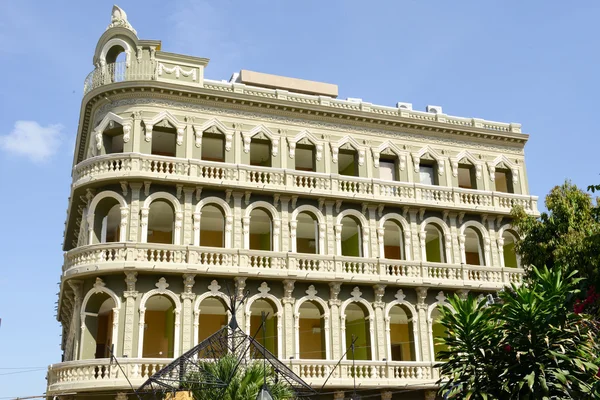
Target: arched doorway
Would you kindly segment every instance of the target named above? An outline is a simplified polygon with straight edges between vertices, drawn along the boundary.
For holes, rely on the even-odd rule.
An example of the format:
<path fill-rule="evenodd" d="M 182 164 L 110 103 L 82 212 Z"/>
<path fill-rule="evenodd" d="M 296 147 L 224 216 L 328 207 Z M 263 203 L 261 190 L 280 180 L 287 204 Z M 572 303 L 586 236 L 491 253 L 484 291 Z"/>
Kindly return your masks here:
<path fill-rule="evenodd" d="M 363 303 L 356 302 L 351 302 L 345 309 L 345 339 L 346 347 L 349 349 L 352 342 L 353 338 L 357 339 L 355 344 L 354 357 L 355 360 L 372 360 L 372 355 L 369 310 L 367 310 Z M 345 357 L 350 360 L 353 356 L 350 349 Z"/>
<path fill-rule="evenodd" d="M 81 359 L 108 358 L 111 356 L 111 347 L 114 341 L 113 338 L 114 331 L 113 327 L 114 319 L 114 314 L 113 310 L 116 306 L 115 302 L 106 292 L 99 292 L 91 296 L 86 303 L 83 315 L 84 317 L 81 344 L 82 348 L 81 353 Z"/>
<path fill-rule="evenodd" d="M 387 219 L 383 225 L 384 231 L 384 257 L 387 259 L 406 260 L 406 256 L 404 250 L 404 234 L 401 225 L 395 220 Z"/>
<path fill-rule="evenodd" d="M 504 265 L 505 267 L 514 268 L 520 268 L 519 258 L 516 252 L 515 246 L 517 241 L 517 237 L 511 232 L 505 230 L 502 235 L 503 242 L 502 245 L 502 254 Z"/>
<path fill-rule="evenodd" d="M 217 247 L 221 248 L 225 247 L 225 218 L 223 210 L 219 207 L 212 204 L 208 204 L 201 209 L 200 236 L 200 246 Z"/>
<path fill-rule="evenodd" d="M 344 216 L 341 220 L 341 255 L 346 256 L 363 257 L 362 228 L 360 221 L 355 216 Z"/>
<path fill-rule="evenodd" d="M 145 302 L 143 344 L 142 357 L 147 358 L 170 358 L 174 357 L 174 349 L 175 341 L 179 339 L 175 337 L 175 320 L 176 316 L 175 311 L 176 306 L 170 297 L 162 295 L 154 295 Z"/>
<path fill-rule="evenodd" d="M 249 231 L 249 248 L 252 250 L 256 250 L 273 251 L 272 225 L 272 220 L 270 214 L 262 208 L 255 208 L 250 212 Z"/>
<path fill-rule="evenodd" d="M 483 247 L 483 240 L 480 232 L 476 229 L 472 227 L 467 227 L 464 231 L 464 259 L 466 264 L 473 265 L 477 265 L 481 266 L 485 265 L 485 259 Z"/>
<path fill-rule="evenodd" d="M 428 262 L 437 262 L 441 263 L 446 262 L 445 252 L 444 247 L 444 237 L 442 231 L 436 224 L 431 223 L 427 224 L 424 230 L 425 234 L 425 260 Z"/>
<path fill-rule="evenodd" d="M 326 344 L 325 311 L 319 303 L 315 301 L 307 300 L 302 303 L 298 309 L 298 355 L 300 359 L 327 359 L 326 348 Z"/>
<path fill-rule="evenodd" d="M 227 325 L 228 321 L 228 312 L 223 299 L 216 297 L 208 297 L 200 302 L 198 313 L 198 332 L 197 343 L 200 343 Z"/>
<path fill-rule="evenodd" d="M 94 225 L 92 243 L 105 243 L 116 242 L 120 240 L 120 224 L 121 220 L 120 203 L 114 197 L 106 197 L 98 203 L 94 211 Z"/>
<path fill-rule="evenodd" d="M 392 361 L 416 361 L 416 354 L 414 330 L 414 323 L 411 311 L 404 305 L 396 304 L 389 310 L 389 332 L 390 356 Z"/>
<path fill-rule="evenodd" d="M 148 227 L 147 242 L 151 243 L 174 244 L 174 229 L 175 213 L 172 205 L 167 201 L 160 199 L 154 201 L 150 204 L 148 218 Z"/>
<path fill-rule="evenodd" d="M 296 220 L 297 224 L 296 229 L 296 250 L 298 253 L 319 254 L 320 245 L 318 238 L 319 238 L 318 229 L 318 219 L 311 213 L 305 211 L 298 214 Z"/>
<path fill-rule="evenodd" d="M 278 354 L 278 324 L 277 307 L 268 299 L 259 298 L 252 302 L 250 309 L 250 330 L 248 334 L 255 337 L 258 342 L 265 347 L 268 351 L 277 356 Z M 264 326 L 264 340 L 263 340 L 262 315 L 263 311 L 266 314 L 266 320 Z"/>

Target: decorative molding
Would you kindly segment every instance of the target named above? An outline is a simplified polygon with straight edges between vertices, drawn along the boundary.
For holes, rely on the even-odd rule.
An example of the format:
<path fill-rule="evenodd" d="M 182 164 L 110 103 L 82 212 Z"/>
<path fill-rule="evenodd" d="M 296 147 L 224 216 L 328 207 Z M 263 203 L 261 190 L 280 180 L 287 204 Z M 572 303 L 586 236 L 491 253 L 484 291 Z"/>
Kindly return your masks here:
<path fill-rule="evenodd" d="M 196 82 L 197 78 L 197 69 L 193 67 L 187 71 L 178 65 L 170 68 L 164 65 L 163 63 L 159 62 L 157 72 L 158 76 L 162 76 L 163 73 L 170 74 L 174 74 L 176 79 L 179 79 L 181 75 L 185 77 L 191 77 L 192 81 Z"/>

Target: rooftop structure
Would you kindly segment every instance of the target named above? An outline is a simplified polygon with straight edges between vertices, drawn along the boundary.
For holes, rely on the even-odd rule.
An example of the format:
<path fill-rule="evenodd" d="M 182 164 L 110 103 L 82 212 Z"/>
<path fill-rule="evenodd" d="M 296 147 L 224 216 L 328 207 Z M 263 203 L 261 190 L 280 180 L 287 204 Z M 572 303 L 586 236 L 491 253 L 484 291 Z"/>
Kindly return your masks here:
<path fill-rule="evenodd" d="M 268 313 L 266 339 L 256 339 L 299 377 L 315 388 L 324 385 L 331 398 L 343 399 L 358 378 L 361 392 L 387 399 L 432 399 L 437 380 L 435 336 L 441 335 L 437 308 L 453 293 L 487 294 L 521 278 L 523 272 L 513 246 L 517 237 L 510 224 L 510 210 L 516 205 L 537 216 L 537 197 L 529 195 L 524 153 L 528 135 L 521 132 L 521 125 L 445 115 L 440 106 L 428 106 L 426 111 L 413 110 L 410 102 L 385 107 L 357 99 L 337 100 L 338 86 L 242 70 L 224 82 L 204 79 L 208 59 L 163 52 L 160 41 L 140 40 L 122 9 L 114 7 L 110 25 L 99 40 L 93 57 L 94 69 L 85 79 L 64 238 L 64 255 L 57 315 L 63 327 L 63 361 L 48 367 L 48 394 L 60 398 L 131 398 L 131 389 L 227 324 L 226 288 L 249 295 L 236 317 L 245 333 L 256 332 L 262 311 Z M 357 340 L 354 363 L 346 352 L 353 335 Z M 115 354 L 119 367 L 109 358 Z"/>

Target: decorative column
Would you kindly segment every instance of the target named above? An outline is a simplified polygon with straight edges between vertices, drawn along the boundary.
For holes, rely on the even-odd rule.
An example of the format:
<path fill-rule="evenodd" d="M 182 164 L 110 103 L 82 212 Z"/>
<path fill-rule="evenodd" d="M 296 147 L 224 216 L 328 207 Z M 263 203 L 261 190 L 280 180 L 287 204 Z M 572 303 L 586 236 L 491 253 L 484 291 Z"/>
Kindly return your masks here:
<path fill-rule="evenodd" d="M 244 330 L 246 323 L 243 304 L 239 303 L 245 296 L 246 288 L 246 277 L 238 276 L 234 278 L 235 284 L 236 298 L 238 302 L 238 307 L 236 311 L 236 319 L 240 328 L 240 329 Z"/>
<path fill-rule="evenodd" d="M 466 264 L 465 244 L 466 240 L 466 236 L 463 234 L 459 234 L 458 237 L 459 249 L 460 259 L 460 263 L 462 264 Z"/>
<path fill-rule="evenodd" d="M 184 221 L 183 228 L 183 241 L 181 244 L 185 245 L 189 245 L 194 244 L 194 235 L 195 221 L 193 221 L 193 207 L 192 202 L 195 189 L 190 187 L 183 187 L 184 197 L 184 202 L 183 207 L 184 213 L 183 217 Z"/>
<path fill-rule="evenodd" d="M 498 237 L 497 239 L 498 259 L 498 265 L 501 267 L 505 267 L 504 256 L 503 252 L 504 242 L 504 238 L 502 237 Z"/>
<path fill-rule="evenodd" d="M 375 321 L 374 319 L 377 348 L 377 356 L 373 357 L 373 359 L 381 360 L 387 357 L 386 346 L 385 327 L 384 308 L 385 304 L 383 301 L 383 297 L 385 293 L 385 287 L 387 286 L 378 284 L 373 286 L 375 300 L 373 304 L 375 315 Z"/>
<path fill-rule="evenodd" d="M 120 220 L 119 241 L 122 242 L 126 242 L 127 240 L 127 228 L 129 213 L 129 207 L 127 206 L 123 206 L 125 207 L 120 207 L 120 215 L 121 219 Z"/>
<path fill-rule="evenodd" d="M 131 190 L 131 196 L 129 230 L 129 241 L 134 242 L 140 241 L 139 231 L 140 223 L 140 192 L 143 184 L 138 182 L 133 183 L 129 183 Z"/>
<path fill-rule="evenodd" d="M 125 299 L 125 314 L 123 334 L 123 351 L 122 355 L 125 357 L 135 357 L 139 355 L 133 353 L 133 340 L 135 321 L 135 316 L 136 300 L 138 296 L 138 292 L 136 290 L 137 272 L 131 271 L 126 271 L 125 274 L 126 291 L 124 291 L 123 295 Z"/>
<path fill-rule="evenodd" d="M 281 224 L 280 222 L 281 230 L 281 243 L 280 252 L 287 252 L 295 246 L 295 239 L 290 246 L 290 234 L 288 230 L 289 226 L 289 212 L 288 207 L 290 198 L 286 196 L 280 198 L 281 208 Z M 283 154 L 282 159 L 285 159 L 285 153 L 281 153 Z"/>
<path fill-rule="evenodd" d="M 330 290 L 330 296 L 329 303 L 331 310 L 331 328 L 332 360 L 339 360 L 343 352 L 341 351 L 340 324 L 340 312 L 341 300 L 337 299 L 341 289 L 341 283 L 335 282 L 329 282 Z"/>
<path fill-rule="evenodd" d="M 327 250 L 326 254 L 332 255 L 337 254 L 337 242 L 329 239 L 334 237 L 334 225 L 333 208 L 336 202 L 332 201 L 327 201 L 323 204 L 325 204 L 325 209 L 326 233 L 327 239 L 328 237 L 327 244 Z"/>
<path fill-rule="evenodd" d="M 455 257 L 451 258 L 452 255 L 448 255 L 448 262 L 461 263 L 465 263 L 464 238 L 462 244 L 463 247 L 461 248 L 458 225 L 461 223 L 465 213 L 456 214 L 458 213 L 449 213 L 448 215 L 450 232 L 451 234 L 452 252 Z M 457 216 L 458 218 L 458 224 L 457 221 Z"/>
<path fill-rule="evenodd" d="M 194 341 L 192 336 L 193 328 L 193 321 L 194 317 L 193 312 L 193 302 L 196 296 L 193 292 L 195 274 L 183 274 L 184 291 L 181 296 L 183 302 L 182 323 L 182 330 L 183 334 L 182 341 L 182 352 L 186 351 L 192 347 Z"/>
<path fill-rule="evenodd" d="M 80 327 L 82 323 L 81 318 L 81 309 L 83 298 L 82 294 L 83 286 L 83 281 L 79 280 L 72 280 L 67 281 L 67 282 L 73 292 L 74 300 L 72 318 L 72 323 L 70 329 L 73 340 L 72 355 L 74 359 L 79 353 L 79 348 L 80 338 L 78 334 L 81 330 Z"/>
<path fill-rule="evenodd" d="M 424 361 L 433 361 L 430 353 L 428 321 L 428 304 L 426 303 L 427 295 L 427 287 L 416 287 L 417 301 L 417 306 L 419 330 L 419 344 L 414 345 L 420 345 L 422 360 Z"/>
<path fill-rule="evenodd" d="M 412 252 L 414 256 L 414 261 L 426 261 L 423 258 L 423 253 L 420 246 L 419 227 L 417 223 L 417 209 L 409 209 L 408 211 L 409 215 L 410 233 L 412 237 L 411 244 L 412 242 Z"/>
<path fill-rule="evenodd" d="M 377 228 L 377 218 L 376 214 L 378 206 L 373 205 L 367 205 L 368 212 L 369 232 L 370 232 L 369 239 L 370 246 L 369 250 L 370 250 L 368 255 L 372 258 L 379 257 L 378 239 L 377 234 L 378 233 Z M 363 211 L 365 207 L 363 204 Z"/>
<path fill-rule="evenodd" d="M 334 224 L 335 231 L 335 235 L 336 251 L 335 255 L 342 255 L 341 241 L 342 225 L 340 224 L 336 224 L 335 226 Z M 363 248 L 364 246 L 364 241 L 363 243 Z"/>
<path fill-rule="evenodd" d="M 282 298 L 283 310 L 284 313 L 283 318 L 284 337 L 283 339 L 285 346 L 283 353 L 283 358 L 285 359 L 289 358 L 295 354 L 294 343 L 294 323 L 295 319 L 293 307 L 296 299 L 293 297 L 293 293 L 295 281 L 293 280 L 283 280 L 284 292 L 284 297 Z"/>
<path fill-rule="evenodd" d="M 242 206 L 242 199 L 245 193 L 239 192 L 233 192 L 234 203 L 233 210 L 233 248 L 240 249 L 244 248 L 243 246 L 245 238 L 245 235 L 243 235 L 242 218 L 243 213 Z"/>

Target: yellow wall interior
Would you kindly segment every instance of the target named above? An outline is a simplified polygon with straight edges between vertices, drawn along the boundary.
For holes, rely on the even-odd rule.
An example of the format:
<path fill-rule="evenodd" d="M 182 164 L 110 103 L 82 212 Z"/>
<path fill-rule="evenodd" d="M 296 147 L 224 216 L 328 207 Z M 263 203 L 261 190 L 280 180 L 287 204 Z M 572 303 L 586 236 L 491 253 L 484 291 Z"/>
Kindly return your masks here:
<path fill-rule="evenodd" d="M 162 358 L 173 357 L 174 333 L 174 309 L 172 307 L 165 311 L 159 311 L 145 310 L 145 322 L 146 326 L 143 341 L 143 357 L 154 358 Z"/>
<path fill-rule="evenodd" d="M 392 361 L 414 361 L 414 342 L 411 323 L 405 323 L 407 324 L 399 323 L 398 324 L 390 323 L 390 338 Z"/>
<path fill-rule="evenodd" d="M 299 318 L 299 344 L 300 348 L 299 355 L 300 359 L 325 359 L 325 345 L 324 332 L 323 319 L 319 318 Z"/>

